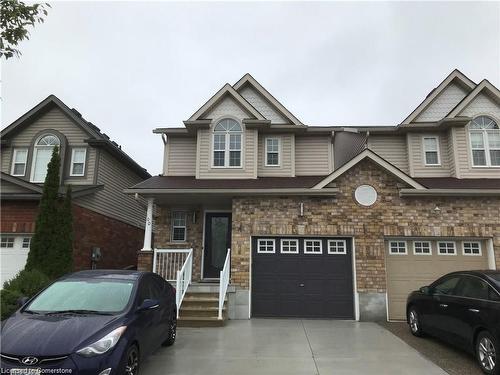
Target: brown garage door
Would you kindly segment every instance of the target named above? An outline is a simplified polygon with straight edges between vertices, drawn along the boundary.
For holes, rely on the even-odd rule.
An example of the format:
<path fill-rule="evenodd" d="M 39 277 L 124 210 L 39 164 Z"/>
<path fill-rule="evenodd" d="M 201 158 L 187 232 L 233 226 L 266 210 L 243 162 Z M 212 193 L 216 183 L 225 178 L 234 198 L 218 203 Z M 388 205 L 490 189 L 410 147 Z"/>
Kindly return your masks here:
<path fill-rule="evenodd" d="M 405 320 L 406 301 L 408 294 L 412 291 L 424 286 L 428 285 L 444 274 L 455 271 L 479 269 L 488 269 L 488 263 L 486 241 L 478 240 L 440 240 L 418 239 L 392 239 L 386 241 L 386 264 L 388 307 L 389 320 Z"/>

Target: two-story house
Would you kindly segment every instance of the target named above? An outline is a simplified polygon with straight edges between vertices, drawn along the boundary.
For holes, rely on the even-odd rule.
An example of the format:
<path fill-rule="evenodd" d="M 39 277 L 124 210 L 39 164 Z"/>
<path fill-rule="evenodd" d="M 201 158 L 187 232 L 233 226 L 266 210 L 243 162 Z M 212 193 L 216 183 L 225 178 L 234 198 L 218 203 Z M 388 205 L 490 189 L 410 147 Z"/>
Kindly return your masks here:
<path fill-rule="evenodd" d="M 141 245 L 144 230 L 145 214 L 143 204 L 134 197 L 123 193 L 123 189 L 150 177 L 149 173 L 128 156 L 122 149 L 97 127 L 84 119 L 77 110 L 71 109 L 56 97 L 51 95 L 1 131 L 1 173 L 0 177 L 1 223 L 0 245 L 1 265 L 0 275 L 2 284 L 24 267 L 35 227 L 36 216 L 49 161 L 55 146 L 59 147 L 61 155 L 61 192 L 65 191 L 64 185 L 71 184 L 73 199 L 74 237 L 74 260 L 76 269 L 99 268 L 120 268 L 136 265 L 136 251 Z M 100 257 L 92 262 L 92 252 Z"/>
<path fill-rule="evenodd" d="M 233 85 L 226 84 L 179 128 L 160 128 L 153 131 L 161 135 L 165 146 L 163 174 L 134 185 L 127 193 L 140 195 L 149 201 L 145 243 L 139 257 L 139 267 L 165 274 L 178 271 L 184 262 L 166 261 L 160 249 L 171 249 L 170 255 L 180 248 L 192 248 L 192 278 L 194 282 L 218 282 L 229 250 L 232 302 L 229 306 L 229 318 L 267 317 L 323 317 L 345 319 L 404 319 L 406 298 L 409 292 L 452 270 L 495 268 L 500 262 L 500 91 L 485 79 L 477 85 L 456 69 L 398 126 L 350 127 L 322 127 L 305 125 L 248 74 Z M 154 243 L 151 248 L 151 228 L 154 210 Z"/>

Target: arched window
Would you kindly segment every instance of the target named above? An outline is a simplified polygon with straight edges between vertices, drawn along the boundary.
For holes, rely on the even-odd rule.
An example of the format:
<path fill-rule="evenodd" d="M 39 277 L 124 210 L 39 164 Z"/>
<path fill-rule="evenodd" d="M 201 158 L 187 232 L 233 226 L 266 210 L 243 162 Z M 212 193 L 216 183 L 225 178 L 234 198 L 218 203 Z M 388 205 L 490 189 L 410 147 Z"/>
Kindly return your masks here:
<path fill-rule="evenodd" d="M 43 183 L 45 179 L 47 172 L 48 163 L 49 163 L 55 146 L 60 146 L 60 141 L 58 137 L 52 134 L 46 134 L 38 139 L 35 143 L 33 157 L 31 179 L 32 182 Z"/>
<path fill-rule="evenodd" d="M 487 116 L 479 116 L 472 120 L 469 127 L 471 148 L 472 152 L 472 160 L 473 166 L 500 166 L 500 130 L 498 124 L 491 118 Z"/>
<path fill-rule="evenodd" d="M 241 125 L 236 121 L 232 119 L 222 119 L 214 126 L 213 143 L 213 167 L 241 167 L 242 131 Z"/>

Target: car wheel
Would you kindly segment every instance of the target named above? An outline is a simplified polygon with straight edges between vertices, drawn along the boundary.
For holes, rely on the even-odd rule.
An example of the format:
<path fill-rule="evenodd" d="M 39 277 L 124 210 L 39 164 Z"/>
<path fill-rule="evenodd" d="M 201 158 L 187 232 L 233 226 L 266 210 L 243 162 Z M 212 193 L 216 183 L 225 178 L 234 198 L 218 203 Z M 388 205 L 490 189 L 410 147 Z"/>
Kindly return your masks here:
<path fill-rule="evenodd" d="M 177 322 L 176 313 L 174 310 L 173 315 L 173 316 L 170 322 L 169 323 L 169 327 L 166 340 L 164 341 L 162 345 L 165 346 L 169 346 L 173 345 L 176 339 L 176 334 Z"/>
<path fill-rule="evenodd" d="M 125 374 L 128 375 L 137 375 L 139 374 L 139 370 L 140 358 L 138 347 L 136 345 L 132 345 L 127 351 L 126 359 Z"/>
<path fill-rule="evenodd" d="M 492 374 L 496 375 L 500 374 L 500 366 L 498 366 L 497 359 L 498 361 L 499 348 L 498 344 L 495 338 L 487 331 L 482 331 L 478 336 L 476 342 L 476 357 L 480 366 L 482 371 L 487 374 Z"/>
<path fill-rule="evenodd" d="M 424 335 L 423 331 L 421 327 L 420 316 L 416 308 L 412 307 L 411 307 L 408 312 L 408 322 L 410 329 L 411 333 L 415 336 L 420 337 Z"/>

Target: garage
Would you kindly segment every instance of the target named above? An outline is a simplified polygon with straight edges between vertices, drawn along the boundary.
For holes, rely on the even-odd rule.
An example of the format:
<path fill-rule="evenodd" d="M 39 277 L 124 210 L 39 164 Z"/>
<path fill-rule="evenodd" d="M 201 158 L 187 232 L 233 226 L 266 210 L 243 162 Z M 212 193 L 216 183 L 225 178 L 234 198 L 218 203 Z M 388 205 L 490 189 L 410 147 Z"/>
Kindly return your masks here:
<path fill-rule="evenodd" d="M 280 237 L 252 237 L 252 317 L 337 318 L 335 319 L 354 319 L 353 265 L 351 238 L 326 238 L 292 237 L 278 236 Z"/>
<path fill-rule="evenodd" d="M 413 239 L 401 238 L 399 239 L 391 239 L 386 241 L 386 266 L 387 282 L 388 314 L 389 320 L 404 320 L 406 316 L 406 300 L 409 293 L 431 283 L 441 276 L 450 272 L 463 270 L 488 269 L 488 254 L 486 241 L 475 239 L 460 240 L 452 239 Z"/>
<path fill-rule="evenodd" d="M 29 236 L 10 235 L 2 234 L 0 238 L 0 281 L 2 287 L 4 282 L 11 279 L 20 271 L 24 268 L 27 258 L 30 246 L 31 237 Z"/>

